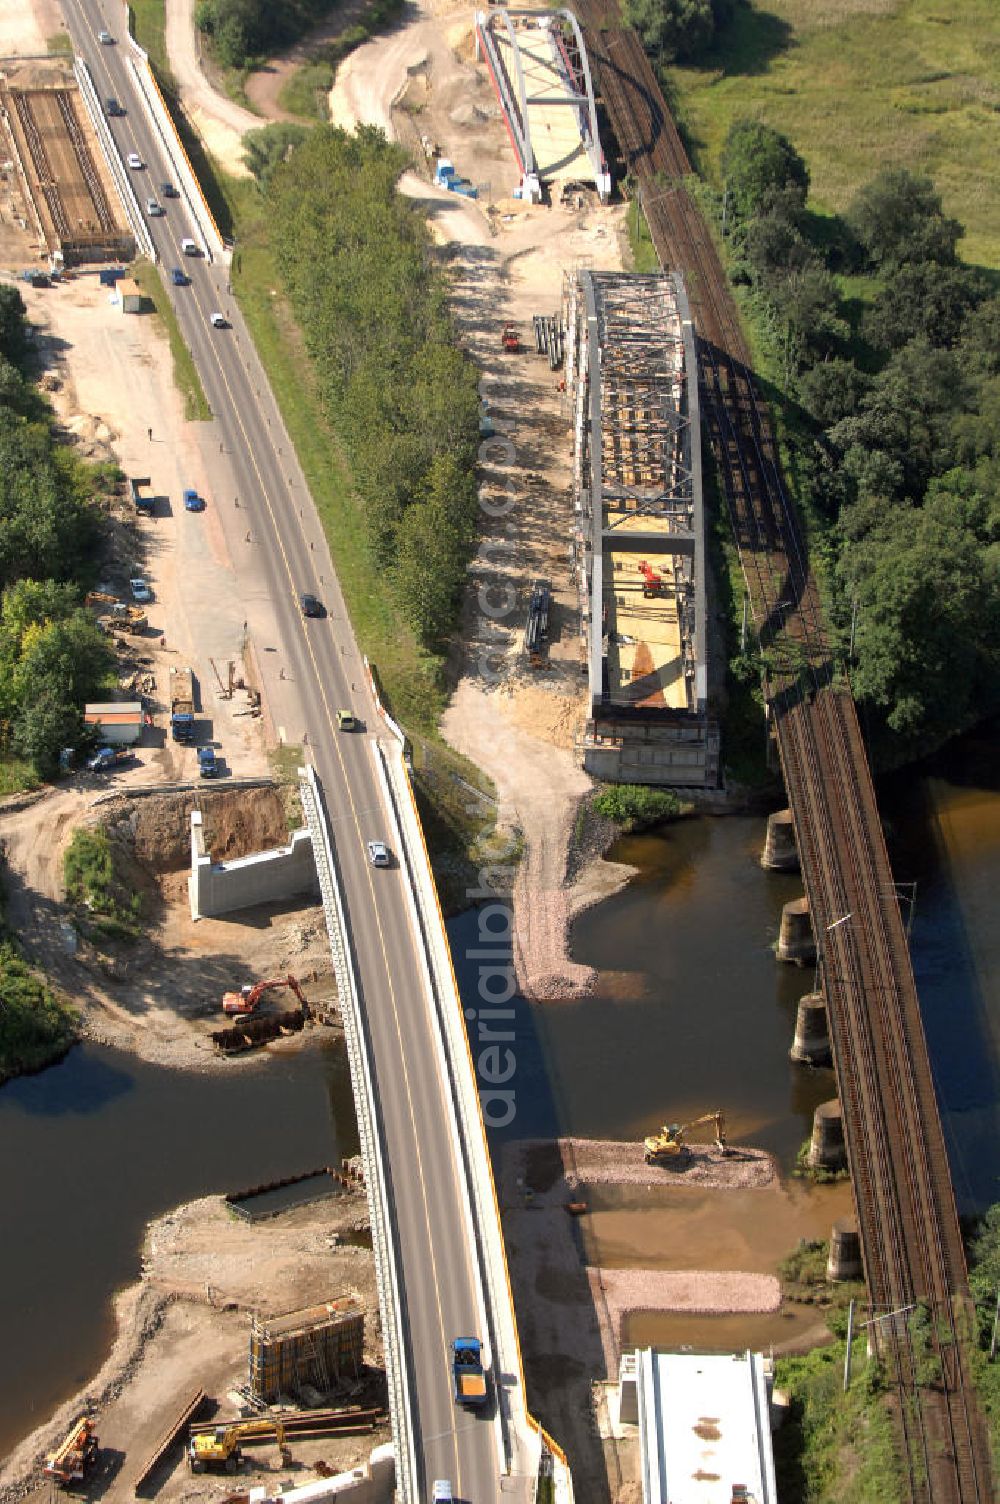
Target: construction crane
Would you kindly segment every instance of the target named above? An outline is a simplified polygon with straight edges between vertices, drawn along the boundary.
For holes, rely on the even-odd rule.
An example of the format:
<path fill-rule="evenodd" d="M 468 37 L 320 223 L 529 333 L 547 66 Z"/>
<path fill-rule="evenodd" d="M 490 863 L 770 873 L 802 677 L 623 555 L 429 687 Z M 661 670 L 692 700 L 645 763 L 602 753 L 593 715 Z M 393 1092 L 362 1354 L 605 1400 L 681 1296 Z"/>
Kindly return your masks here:
<path fill-rule="evenodd" d="M 190 1437 L 187 1453 L 190 1470 L 196 1474 L 209 1470 L 222 1470 L 233 1474 L 244 1459 L 239 1443 L 241 1439 L 268 1439 L 272 1430 L 281 1454 L 282 1465 L 290 1466 L 291 1454 L 286 1442 L 285 1431 L 281 1421 L 260 1419 L 216 1427 L 210 1431 L 197 1433 Z"/>
<path fill-rule="evenodd" d="M 644 1138 L 645 1161 L 650 1164 L 660 1164 L 675 1163 L 690 1156 L 691 1151 L 684 1138 L 688 1131 L 708 1122 L 715 1123 L 715 1146 L 723 1156 L 728 1152 L 723 1113 L 719 1110 L 704 1114 L 685 1124 L 663 1125 L 659 1133 Z"/>
<path fill-rule="evenodd" d="M 643 597 L 651 598 L 666 592 L 667 582 L 663 574 L 652 567 L 645 559 L 638 563 L 638 569 L 643 578 Z"/>
<path fill-rule="evenodd" d="M 292 975 L 282 978 L 274 978 L 260 981 L 252 985 L 244 985 L 239 992 L 228 991 L 223 995 L 222 1008 L 225 1014 L 232 1016 L 246 1016 L 254 1011 L 264 993 L 270 989 L 287 987 L 293 991 L 300 1002 L 304 1010 L 308 1009 L 307 1001 L 298 982 Z"/>
<path fill-rule="evenodd" d="M 77 1422 L 57 1449 L 47 1459 L 43 1470 L 45 1475 L 63 1486 L 82 1480 L 86 1472 L 96 1461 L 98 1454 L 98 1441 L 93 1421 L 85 1416 Z"/>

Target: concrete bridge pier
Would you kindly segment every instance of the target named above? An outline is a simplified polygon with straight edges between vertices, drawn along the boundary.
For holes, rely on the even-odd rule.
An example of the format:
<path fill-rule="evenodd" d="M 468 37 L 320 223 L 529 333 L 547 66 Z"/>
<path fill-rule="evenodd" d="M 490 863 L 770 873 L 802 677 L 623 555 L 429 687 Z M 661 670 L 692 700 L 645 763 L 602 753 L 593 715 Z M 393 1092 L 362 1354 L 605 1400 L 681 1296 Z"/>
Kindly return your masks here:
<path fill-rule="evenodd" d="M 768 816 L 764 849 L 760 860 L 763 868 L 776 871 L 799 871 L 799 858 L 797 849 L 794 824 L 791 810 L 786 808 Z"/>
<path fill-rule="evenodd" d="M 779 960 L 795 963 L 801 965 L 814 962 L 816 958 L 816 947 L 812 932 L 808 897 L 788 901 L 783 907 L 776 953 Z"/>
<path fill-rule="evenodd" d="M 846 1166 L 846 1146 L 844 1136 L 841 1103 L 835 1098 L 816 1107 L 814 1114 L 812 1136 L 807 1158 L 808 1167 L 815 1169 L 840 1170 Z"/>
<path fill-rule="evenodd" d="M 831 1061 L 831 1047 L 825 998 L 821 992 L 812 992 L 803 996 L 798 1003 L 794 1038 L 789 1057 L 796 1062 L 816 1066 L 829 1065 Z"/>
<path fill-rule="evenodd" d="M 835 1222 L 831 1231 L 830 1248 L 826 1272 L 827 1279 L 832 1282 L 845 1282 L 863 1279 L 863 1271 L 859 1234 L 856 1220 L 852 1217 L 844 1217 Z"/>

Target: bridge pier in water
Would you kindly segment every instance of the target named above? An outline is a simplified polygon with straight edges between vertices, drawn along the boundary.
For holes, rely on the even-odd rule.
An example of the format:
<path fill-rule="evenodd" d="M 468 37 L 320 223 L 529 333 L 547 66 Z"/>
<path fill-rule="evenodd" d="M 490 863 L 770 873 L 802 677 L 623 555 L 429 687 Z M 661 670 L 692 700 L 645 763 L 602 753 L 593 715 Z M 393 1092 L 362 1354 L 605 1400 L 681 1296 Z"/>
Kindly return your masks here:
<path fill-rule="evenodd" d="M 825 998 L 822 992 L 812 992 L 801 997 L 798 1004 L 794 1039 L 789 1056 L 794 1062 L 817 1066 L 831 1064 L 831 1047 Z"/>
<path fill-rule="evenodd" d="M 863 1275 L 859 1232 L 855 1218 L 845 1216 L 834 1223 L 831 1232 L 829 1253 L 826 1272 L 827 1279 L 834 1283 L 861 1280 Z"/>
<path fill-rule="evenodd" d="M 846 1167 L 846 1148 L 840 1099 L 834 1098 L 816 1107 L 814 1114 L 812 1136 L 807 1161 L 810 1168 L 816 1169 L 839 1170 Z"/>
<path fill-rule="evenodd" d="M 792 811 L 787 808 L 768 815 L 764 849 L 760 859 L 762 868 L 777 871 L 799 871 L 799 860 Z"/>
<path fill-rule="evenodd" d="M 779 960 L 801 964 L 813 963 L 816 958 L 816 948 L 813 936 L 808 897 L 788 901 L 783 907 L 776 953 Z"/>

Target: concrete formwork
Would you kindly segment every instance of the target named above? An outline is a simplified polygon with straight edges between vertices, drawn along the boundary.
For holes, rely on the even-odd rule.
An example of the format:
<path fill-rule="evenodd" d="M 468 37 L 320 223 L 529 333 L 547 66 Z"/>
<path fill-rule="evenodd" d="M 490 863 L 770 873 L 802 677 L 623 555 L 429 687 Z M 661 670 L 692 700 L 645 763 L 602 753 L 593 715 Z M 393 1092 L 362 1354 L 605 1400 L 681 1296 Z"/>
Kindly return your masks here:
<path fill-rule="evenodd" d="M 294 831 L 289 845 L 247 857 L 216 864 L 206 852 L 202 813 L 196 810 L 191 812 L 191 868 L 189 876 L 189 890 L 192 918 L 212 917 L 265 902 L 281 901 L 308 892 L 319 893 L 311 836 L 307 830 Z"/>

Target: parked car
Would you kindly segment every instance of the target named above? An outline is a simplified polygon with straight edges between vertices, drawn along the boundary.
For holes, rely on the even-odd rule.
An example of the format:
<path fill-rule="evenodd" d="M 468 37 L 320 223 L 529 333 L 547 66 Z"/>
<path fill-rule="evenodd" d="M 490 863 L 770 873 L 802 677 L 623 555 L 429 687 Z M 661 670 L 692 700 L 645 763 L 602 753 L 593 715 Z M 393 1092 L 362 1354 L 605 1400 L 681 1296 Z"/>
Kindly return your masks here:
<path fill-rule="evenodd" d="M 141 157 L 137 152 L 133 151 L 127 154 L 126 161 L 129 168 L 133 170 L 142 170 L 144 165 Z"/>
<path fill-rule="evenodd" d="M 111 96 L 106 99 L 106 113 L 108 117 L 117 117 L 125 115 L 125 110 L 116 97 Z"/>
<path fill-rule="evenodd" d="M 183 500 L 185 510 L 193 512 L 199 512 L 204 510 L 206 506 L 205 500 L 200 496 L 196 490 L 188 488 L 183 491 Z"/>
<path fill-rule="evenodd" d="M 171 272 L 171 280 L 174 286 L 185 286 L 189 284 L 190 278 L 178 267 L 174 267 Z"/>
<path fill-rule="evenodd" d="M 370 839 L 366 844 L 370 860 L 373 866 L 380 868 L 388 868 L 391 864 L 391 854 L 385 842 Z"/>
<path fill-rule="evenodd" d="M 198 749 L 199 776 L 203 778 L 213 778 L 218 776 L 219 770 L 219 763 L 214 748 L 210 746 L 205 746 Z"/>
<path fill-rule="evenodd" d="M 317 618 L 325 615 L 325 609 L 317 597 L 310 593 L 302 593 L 299 598 L 302 615 L 307 618 Z"/>
<path fill-rule="evenodd" d="M 199 256 L 199 249 L 195 241 L 189 237 L 184 237 L 181 241 L 181 249 L 183 254 L 189 256 Z"/>
<path fill-rule="evenodd" d="M 217 311 L 210 312 L 210 322 L 213 328 L 224 329 L 229 327 L 228 321 L 222 313 Z"/>
<path fill-rule="evenodd" d="M 155 198 L 148 197 L 146 201 L 146 206 L 147 212 L 150 217 L 156 217 L 165 215 L 165 211 Z"/>
<path fill-rule="evenodd" d="M 129 580 L 130 592 L 134 601 L 141 604 L 150 603 L 153 599 L 153 593 L 147 582 L 142 577 L 136 577 Z"/>
<path fill-rule="evenodd" d="M 163 197 L 167 199 L 176 199 L 181 196 L 178 190 L 170 181 L 164 181 L 161 186 L 160 190 Z"/>
<path fill-rule="evenodd" d="M 88 770 L 92 772 L 103 772 L 108 771 L 120 764 L 130 761 L 133 755 L 130 749 L 126 747 L 113 748 L 108 746 L 102 746 L 88 759 L 86 765 Z"/>

